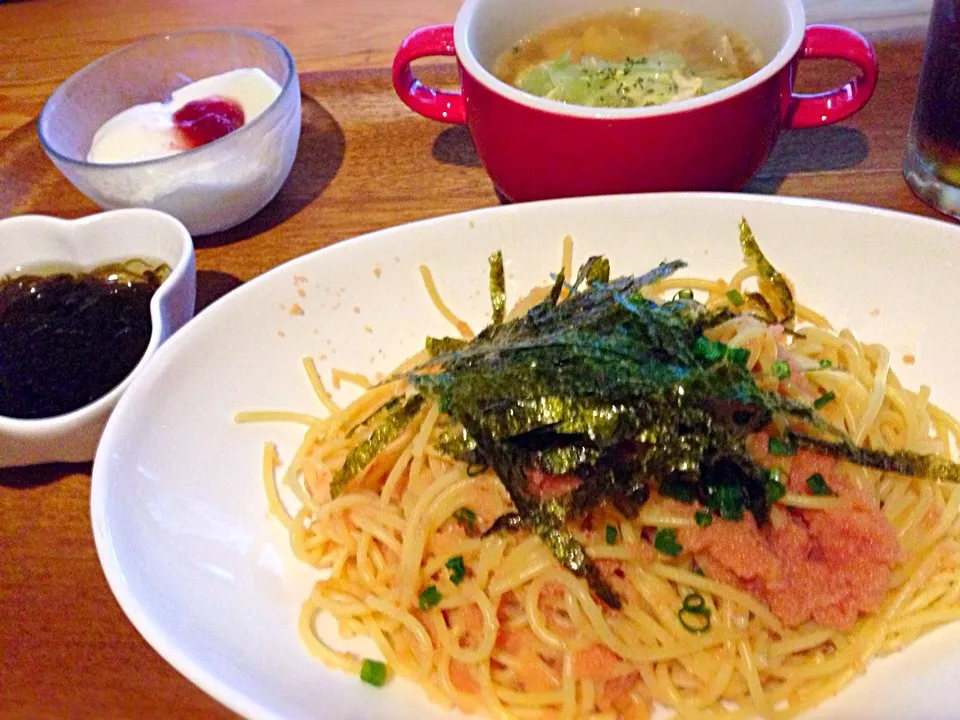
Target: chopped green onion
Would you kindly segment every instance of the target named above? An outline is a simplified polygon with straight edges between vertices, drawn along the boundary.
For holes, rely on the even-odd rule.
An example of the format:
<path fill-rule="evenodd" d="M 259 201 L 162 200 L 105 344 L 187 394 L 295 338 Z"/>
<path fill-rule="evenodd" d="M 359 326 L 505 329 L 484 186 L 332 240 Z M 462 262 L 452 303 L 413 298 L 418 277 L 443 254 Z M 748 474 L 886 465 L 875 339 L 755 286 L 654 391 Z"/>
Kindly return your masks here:
<path fill-rule="evenodd" d="M 458 585 L 461 583 L 465 575 L 465 568 L 463 558 L 460 554 L 449 558 L 444 565 L 450 570 L 450 579 L 453 584 Z"/>
<path fill-rule="evenodd" d="M 692 290 L 693 289 L 685 288 L 677 292 L 673 299 L 681 299 L 688 300 L 694 298 L 694 294 Z"/>
<path fill-rule="evenodd" d="M 698 593 L 691 593 L 684 598 L 681 609 L 678 612 L 678 619 L 685 629 L 692 633 L 703 633 L 709 630 L 711 622 L 711 612 L 703 596 Z"/>
<path fill-rule="evenodd" d="M 689 505 L 695 500 L 696 488 L 694 484 L 683 480 L 669 478 L 662 481 L 659 487 L 659 492 L 662 496 L 672 498 Z"/>
<path fill-rule="evenodd" d="M 796 448 L 791 445 L 788 441 L 782 438 L 771 436 L 768 441 L 768 452 L 774 456 L 791 456 L 796 454 Z"/>
<path fill-rule="evenodd" d="M 835 399 L 835 393 L 832 391 L 828 391 L 816 399 L 813 404 L 814 408 L 818 410 L 822 409 L 826 405 Z"/>
<path fill-rule="evenodd" d="M 466 507 L 462 507 L 454 512 L 451 516 L 455 519 L 471 533 L 475 530 L 476 515 L 472 510 Z"/>
<path fill-rule="evenodd" d="M 765 497 L 769 505 L 782 498 L 786 493 L 786 487 L 779 477 L 779 471 L 772 470 L 769 476 L 765 481 L 764 485 Z"/>
<path fill-rule="evenodd" d="M 720 517 L 723 519 L 736 521 L 742 519 L 744 510 L 744 502 L 743 493 L 740 487 L 732 485 L 723 485 L 717 488 L 716 495 L 716 503 L 719 510 Z"/>
<path fill-rule="evenodd" d="M 695 518 L 697 525 L 701 528 L 705 528 L 711 525 L 713 520 L 713 514 L 708 510 L 698 510 L 695 514 Z"/>
<path fill-rule="evenodd" d="M 383 662 L 369 659 L 364 659 L 360 671 L 360 677 L 362 681 L 367 683 L 376 687 L 381 687 L 386 683 L 387 667 Z"/>
<path fill-rule="evenodd" d="M 425 611 L 434 606 L 441 600 L 441 595 L 435 585 L 430 585 L 423 590 L 419 595 L 418 600 L 418 606 L 421 611 Z"/>
<path fill-rule="evenodd" d="M 731 289 L 726 292 L 726 296 L 734 306 L 739 307 L 743 305 L 745 301 L 741 293 L 736 289 Z"/>
<path fill-rule="evenodd" d="M 821 358 L 818 362 L 820 368 L 827 369 L 832 368 L 832 361 L 826 358 Z"/>
<path fill-rule="evenodd" d="M 822 496 L 831 496 L 836 494 L 833 491 L 820 473 L 814 473 L 807 478 L 806 481 L 807 486 L 813 495 Z"/>
<path fill-rule="evenodd" d="M 732 364 L 741 365 L 746 365 L 747 362 L 750 356 L 750 351 L 745 348 L 740 348 L 732 347 L 727 349 L 727 358 Z"/>
<path fill-rule="evenodd" d="M 722 360 L 727 351 L 727 346 L 723 343 L 719 341 L 710 341 L 704 336 L 699 336 L 694 344 L 694 352 L 697 357 L 706 362 L 711 364 Z"/>
<path fill-rule="evenodd" d="M 617 528 L 612 525 L 607 525 L 605 529 L 605 540 L 608 545 L 614 545 L 617 539 L 618 533 Z"/>
<path fill-rule="evenodd" d="M 773 374 L 779 379 L 785 379 L 791 376 L 791 369 L 789 363 L 783 360 L 773 362 L 772 369 Z"/>
<path fill-rule="evenodd" d="M 675 556 L 679 555 L 683 548 L 676 540 L 676 533 L 674 529 L 670 528 L 664 528 L 657 531 L 654 538 L 654 548 L 664 554 L 671 556 Z"/>

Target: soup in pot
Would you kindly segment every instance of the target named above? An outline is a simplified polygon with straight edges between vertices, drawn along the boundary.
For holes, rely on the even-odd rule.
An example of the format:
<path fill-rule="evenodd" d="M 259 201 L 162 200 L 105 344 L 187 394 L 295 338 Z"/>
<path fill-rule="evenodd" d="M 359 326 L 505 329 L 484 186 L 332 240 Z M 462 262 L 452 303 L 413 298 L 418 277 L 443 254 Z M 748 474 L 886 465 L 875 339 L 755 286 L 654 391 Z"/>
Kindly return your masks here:
<path fill-rule="evenodd" d="M 530 34 L 509 48 L 497 60 L 493 73 L 500 79 L 531 94 L 566 103 L 602 107 L 645 107 L 688 99 L 719 90 L 750 76 L 760 68 L 764 61 L 758 49 L 732 29 L 711 20 L 679 11 L 637 9 L 578 17 Z"/>

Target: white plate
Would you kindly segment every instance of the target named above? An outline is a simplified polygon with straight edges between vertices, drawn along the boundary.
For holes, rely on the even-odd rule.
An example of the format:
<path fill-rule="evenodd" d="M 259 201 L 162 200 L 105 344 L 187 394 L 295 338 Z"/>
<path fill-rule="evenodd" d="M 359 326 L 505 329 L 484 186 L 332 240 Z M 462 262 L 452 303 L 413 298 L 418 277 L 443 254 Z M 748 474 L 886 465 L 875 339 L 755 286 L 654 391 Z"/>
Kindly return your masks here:
<path fill-rule="evenodd" d="M 745 214 L 771 260 L 795 281 L 800 299 L 827 312 L 835 324 L 890 346 L 895 368 L 908 385 L 930 382 L 934 400 L 954 412 L 960 410 L 958 318 L 960 314 L 960 229 L 954 225 L 884 211 L 812 201 L 739 195 L 676 194 L 580 199 L 508 206 L 441 218 L 377 232 L 294 260 L 256 279 L 210 307 L 168 342 L 126 392 L 107 427 L 94 464 L 91 507 L 96 547 L 109 584 L 130 620 L 163 657 L 204 690 L 242 715 L 264 718 L 442 718 L 419 689 L 401 680 L 375 691 L 348 674 L 328 670 L 300 645 L 295 618 L 316 574 L 294 561 L 281 528 L 267 516 L 259 472 L 263 441 L 276 439 L 285 458 L 300 438 L 295 429 L 276 426 L 235 426 L 231 417 L 241 409 L 279 408 L 319 411 L 300 366 L 302 356 L 313 355 L 323 371 L 335 366 L 369 372 L 388 369 L 420 347 L 426 335 L 450 332 L 423 291 L 417 265 L 428 263 L 447 302 L 478 328 L 488 316 L 487 257 L 495 248 L 504 250 L 509 295 L 514 298 L 558 269 L 563 235 L 575 238 L 575 263 L 599 252 L 610 257 L 615 274 L 644 271 L 663 259 L 685 258 L 697 275 L 729 276 L 740 264 L 736 222 Z M 956 714 L 955 687 L 960 667 L 960 624 L 933 633 L 899 655 L 871 664 L 868 674 L 810 717 L 935 718 Z M 900 357 L 914 353 L 917 364 L 904 367 Z M 294 302 L 303 307 L 303 316 L 288 313 Z"/>

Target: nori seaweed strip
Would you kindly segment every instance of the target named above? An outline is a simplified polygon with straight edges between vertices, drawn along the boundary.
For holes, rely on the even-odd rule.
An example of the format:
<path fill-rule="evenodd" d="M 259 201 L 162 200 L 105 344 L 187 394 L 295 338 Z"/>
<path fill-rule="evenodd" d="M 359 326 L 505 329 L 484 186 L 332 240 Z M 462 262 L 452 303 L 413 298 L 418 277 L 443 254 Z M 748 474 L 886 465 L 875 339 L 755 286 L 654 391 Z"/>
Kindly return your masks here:
<path fill-rule="evenodd" d="M 758 276 L 758 283 L 763 296 L 777 321 L 783 323 L 791 321 L 795 316 L 795 306 L 791 291 L 784 278 L 767 259 L 761 250 L 745 218 L 741 218 L 739 226 L 740 244 L 744 259 L 748 265 L 754 268 Z M 779 307 L 773 307 L 771 300 L 775 301 Z"/>
<path fill-rule="evenodd" d="M 523 521 L 518 513 L 507 513 L 497 518 L 494 522 L 480 537 L 484 537 L 499 532 L 515 532 L 519 530 L 523 527 Z"/>
<path fill-rule="evenodd" d="M 581 285 L 586 281 L 588 285 L 588 288 L 595 284 L 601 283 L 605 284 L 609 282 L 610 276 L 610 267 L 609 260 L 602 256 L 592 256 L 582 265 L 573 284 L 573 292 L 578 292 Z"/>
<path fill-rule="evenodd" d="M 752 314 L 766 324 L 771 325 L 778 323 L 778 319 L 769 303 L 762 294 L 755 292 L 746 292 L 745 297 L 746 303 L 745 307 L 753 311 Z"/>
<path fill-rule="evenodd" d="M 464 339 L 449 337 L 437 338 L 427 336 L 425 343 L 425 348 L 430 355 L 434 357 L 455 352 L 465 347 L 468 343 Z"/>
<path fill-rule="evenodd" d="M 548 297 L 549 304 L 555 307 L 558 303 L 565 283 L 565 276 L 563 268 L 557 273 L 556 278 Z"/>
<path fill-rule="evenodd" d="M 563 527 L 568 515 L 568 506 L 561 501 L 554 499 L 542 502 L 531 496 L 527 489 L 527 478 L 522 458 L 514 457 L 514 452 L 502 444 L 495 442 L 471 416 L 463 417 L 464 427 L 476 439 L 479 449 L 497 474 L 508 493 L 525 525 L 538 535 L 561 564 L 575 574 L 586 579 L 591 590 L 606 604 L 616 610 L 622 606 L 618 596 L 602 577 L 598 569 L 581 544 Z"/>
<path fill-rule="evenodd" d="M 345 437 L 350 438 L 359 429 L 367 424 L 376 417 L 378 416 L 381 411 L 389 411 L 396 407 L 400 402 L 400 398 L 394 396 L 382 404 L 375 410 L 355 425 L 346 433 Z"/>
<path fill-rule="evenodd" d="M 506 295 L 504 269 L 502 252 L 498 250 L 489 257 L 489 287 L 492 309 L 492 321 L 494 325 L 502 325 L 506 311 Z"/>
<path fill-rule="evenodd" d="M 810 449 L 823 454 L 846 460 L 858 465 L 911 476 L 960 484 L 960 465 L 937 455 L 924 455 L 909 451 L 886 452 L 858 447 L 848 440 L 832 441 L 817 438 L 789 429 L 785 433 L 788 440 L 796 446 Z"/>
<path fill-rule="evenodd" d="M 350 480 L 362 470 L 410 424 L 422 408 L 424 401 L 424 396 L 416 395 L 407 400 L 402 406 L 392 412 L 374 429 L 369 438 L 360 443 L 349 452 L 343 466 L 337 473 L 331 483 L 330 488 L 331 497 L 335 499 L 341 494 Z"/>

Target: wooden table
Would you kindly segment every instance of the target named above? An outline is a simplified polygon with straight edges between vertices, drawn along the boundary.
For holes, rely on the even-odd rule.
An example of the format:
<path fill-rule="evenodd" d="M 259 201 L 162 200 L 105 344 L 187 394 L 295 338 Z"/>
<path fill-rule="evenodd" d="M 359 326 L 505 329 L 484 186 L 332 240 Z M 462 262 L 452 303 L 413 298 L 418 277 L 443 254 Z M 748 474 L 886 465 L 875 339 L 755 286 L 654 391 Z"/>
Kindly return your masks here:
<path fill-rule="evenodd" d="M 35 120 L 44 99 L 64 78 L 98 56 L 144 34 L 198 26 L 245 25 L 271 33 L 287 45 L 296 57 L 303 93 L 303 134 L 292 176 L 276 200 L 256 218 L 231 231 L 197 240 L 199 309 L 254 276 L 290 258 L 376 228 L 498 203 L 464 129 L 434 123 L 410 113 L 393 95 L 387 69 L 395 47 L 406 32 L 419 25 L 452 20 L 460 0 L 365 0 L 352 3 L 188 0 L 106 2 L 38 0 L 0 4 L 0 217 L 30 211 L 77 218 L 97 209 L 66 182 L 44 156 L 36 138 Z M 82 717 L 227 717 L 229 713 L 179 675 L 144 642 L 123 615 L 109 591 L 95 555 L 88 512 L 90 464 L 0 470 L 0 716 L 7 718 Z M 858 116 L 838 126 L 786 134 L 748 191 L 836 199 L 930 215 L 937 215 L 913 196 L 901 178 L 901 161 L 923 45 L 916 36 L 875 37 L 882 73 L 875 98 Z M 800 75 L 804 87 L 825 87 L 849 71 L 833 63 L 809 64 Z M 456 76 L 448 63 L 424 70 L 433 81 L 453 83 Z"/>

